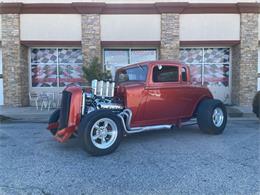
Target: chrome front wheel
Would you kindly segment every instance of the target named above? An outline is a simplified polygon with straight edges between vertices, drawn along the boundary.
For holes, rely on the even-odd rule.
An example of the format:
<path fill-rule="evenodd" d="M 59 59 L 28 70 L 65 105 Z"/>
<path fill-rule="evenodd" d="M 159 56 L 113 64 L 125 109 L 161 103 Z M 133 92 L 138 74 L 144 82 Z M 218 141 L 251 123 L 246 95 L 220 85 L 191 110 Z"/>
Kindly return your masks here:
<path fill-rule="evenodd" d="M 97 121 L 96 121 L 92 127 L 90 134 L 92 143 L 98 148 L 101 149 L 106 149 L 110 147 L 115 141 L 117 137 L 118 133 L 118 131 L 116 123 L 112 120 L 108 118 L 102 118 Z"/>
<path fill-rule="evenodd" d="M 115 151 L 119 145 L 122 139 L 123 135 L 123 128 L 121 120 L 116 114 L 111 111 L 105 110 L 96 110 L 83 117 L 80 123 L 79 130 L 78 128 L 80 142 L 83 148 L 90 154 L 96 156 L 106 155 Z"/>

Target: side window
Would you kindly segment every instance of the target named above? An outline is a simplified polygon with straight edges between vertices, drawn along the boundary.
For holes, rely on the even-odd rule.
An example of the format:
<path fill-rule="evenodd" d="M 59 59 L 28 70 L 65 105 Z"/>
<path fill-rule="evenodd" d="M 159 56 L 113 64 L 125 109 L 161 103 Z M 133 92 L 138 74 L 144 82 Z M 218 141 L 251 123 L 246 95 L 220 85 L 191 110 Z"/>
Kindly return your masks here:
<path fill-rule="evenodd" d="M 159 65 L 155 67 L 154 66 L 153 73 L 153 82 L 177 82 L 178 80 L 178 67 L 174 66 L 167 66 Z"/>
<path fill-rule="evenodd" d="M 187 79 L 187 69 L 183 67 L 182 68 L 182 81 L 185 81 L 186 83 Z"/>

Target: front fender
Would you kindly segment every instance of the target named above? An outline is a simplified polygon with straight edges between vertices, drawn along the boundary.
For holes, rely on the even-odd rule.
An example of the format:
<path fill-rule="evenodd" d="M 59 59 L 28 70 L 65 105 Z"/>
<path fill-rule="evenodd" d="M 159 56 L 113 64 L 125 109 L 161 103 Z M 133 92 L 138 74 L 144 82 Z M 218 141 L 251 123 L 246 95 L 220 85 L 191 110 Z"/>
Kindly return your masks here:
<path fill-rule="evenodd" d="M 58 131 L 55 136 L 58 141 L 63 142 L 70 138 L 77 128 L 80 122 L 81 118 L 82 95 L 83 92 L 81 88 L 76 86 L 72 86 L 65 88 L 62 94 L 61 108 Z"/>

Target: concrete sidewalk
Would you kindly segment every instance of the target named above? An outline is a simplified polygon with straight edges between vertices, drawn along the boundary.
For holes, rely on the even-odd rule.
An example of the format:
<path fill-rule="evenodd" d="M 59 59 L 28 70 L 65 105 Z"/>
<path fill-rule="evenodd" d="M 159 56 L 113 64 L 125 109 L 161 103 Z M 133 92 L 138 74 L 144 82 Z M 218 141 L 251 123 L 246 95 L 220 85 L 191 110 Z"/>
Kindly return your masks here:
<path fill-rule="evenodd" d="M 15 122 L 24 122 L 47 123 L 49 118 L 51 114 L 55 109 L 50 109 L 50 112 L 46 109 L 41 110 L 37 110 L 36 107 L 14 107 L 0 106 L 0 123 L 4 121 Z M 237 119 L 242 120 L 253 119 L 257 119 L 255 115 L 252 112 L 252 108 L 248 107 L 228 106 L 227 107 L 228 114 L 229 116 L 229 120 Z"/>
<path fill-rule="evenodd" d="M 41 110 L 37 110 L 36 107 L 16 107 L 0 106 L 0 118 L 4 116 L 7 121 L 16 122 L 35 122 L 44 123 L 48 122 L 49 117 L 51 114 L 55 109 L 50 109 L 49 111 L 46 109 Z"/>

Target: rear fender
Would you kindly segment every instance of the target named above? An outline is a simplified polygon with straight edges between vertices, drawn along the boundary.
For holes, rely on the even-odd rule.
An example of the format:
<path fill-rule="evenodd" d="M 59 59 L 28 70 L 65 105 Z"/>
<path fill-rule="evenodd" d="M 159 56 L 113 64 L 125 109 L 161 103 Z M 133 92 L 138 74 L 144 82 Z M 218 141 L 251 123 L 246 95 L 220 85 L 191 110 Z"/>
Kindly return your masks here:
<path fill-rule="evenodd" d="M 198 109 L 199 106 L 201 102 L 207 99 L 213 99 L 213 97 L 211 96 L 203 96 L 199 98 L 197 102 L 194 106 L 192 110 L 192 117 L 196 117 L 196 116 Z"/>

